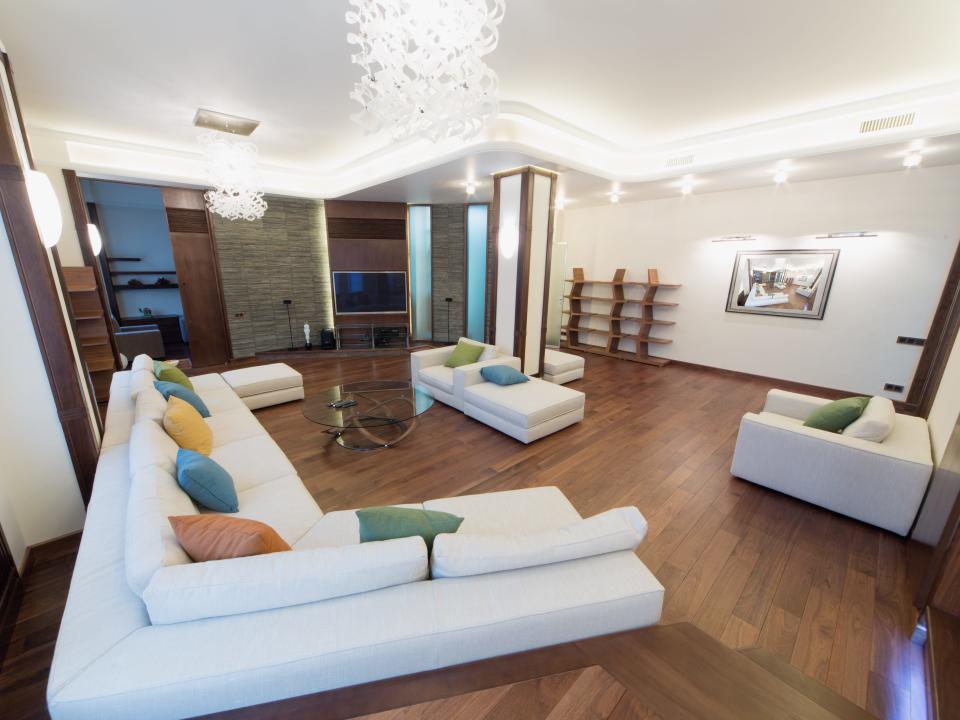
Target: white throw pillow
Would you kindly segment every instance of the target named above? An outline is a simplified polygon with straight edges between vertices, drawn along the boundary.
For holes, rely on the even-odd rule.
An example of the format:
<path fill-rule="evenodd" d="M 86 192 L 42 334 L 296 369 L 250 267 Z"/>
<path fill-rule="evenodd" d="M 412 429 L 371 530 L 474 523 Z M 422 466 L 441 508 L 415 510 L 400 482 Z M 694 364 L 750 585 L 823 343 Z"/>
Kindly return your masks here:
<path fill-rule="evenodd" d="M 432 577 L 459 577 L 505 571 L 572 560 L 636 548 L 646 535 L 647 522 L 636 507 L 624 507 L 602 513 L 563 528 L 525 535 L 496 535 L 442 534 L 435 537 L 431 557 Z"/>
<path fill-rule="evenodd" d="M 896 416 L 894 405 L 890 398 L 874 396 L 870 400 L 860 417 L 842 431 L 843 436 L 856 438 L 879 443 L 883 442 L 893 430 Z"/>
<path fill-rule="evenodd" d="M 384 541 L 277 553 L 164 567 L 155 572 L 142 597 L 153 624 L 166 624 L 255 612 L 313 602 L 371 591 L 387 587 L 426 580 L 428 565 L 426 545 L 420 535 Z"/>
<path fill-rule="evenodd" d="M 487 360 L 494 359 L 498 358 L 500 355 L 496 347 L 492 346 L 485 346 L 485 348 L 478 359 L 478 362 L 482 362 Z"/>
<path fill-rule="evenodd" d="M 154 372 L 153 359 L 149 356 L 145 354 L 140 354 L 135 357 L 131 366 L 131 371 L 139 371 L 146 370 L 153 374 Z"/>

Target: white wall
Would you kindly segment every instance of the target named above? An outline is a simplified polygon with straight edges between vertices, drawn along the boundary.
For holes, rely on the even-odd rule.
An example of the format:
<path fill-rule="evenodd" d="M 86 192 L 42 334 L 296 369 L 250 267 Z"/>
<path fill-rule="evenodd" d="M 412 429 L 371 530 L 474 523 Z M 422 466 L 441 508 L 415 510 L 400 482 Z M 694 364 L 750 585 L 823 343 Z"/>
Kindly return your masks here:
<path fill-rule="evenodd" d="M 674 339 L 673 345 L 653 346 L 653 354 L 684 361 L 867 394 L 882 394 L 885 381 L 909 387 L 921 348 L 895 344 L 897 335 L 925 337 L 960 235 L 960 165 L 696 195 L 661 200 L 577 209 L 571 202 L 565 211 L 561 240 L 567 242 L 566 267 L 583 266 L 589 279 L 609 279 L 616 267 L 627 267 L 627 279 L 645 280 L 647 267 L 659 267 L 661 281 L 683 283 L 681 289 L 661 291 L 660 299 L 679 302 L 675 310 L 657 310 L 657 317 L 676 320 L 676 326 L 657 328 L 654 334 Z M 724 307 L 737 250 L 837 248 L 841 251 L 824 321 L 726 313 Z M 879 237 L 835 240 L 815 238 L 828 232 L 871 230 Z M 710 242 L 724 235 L 751 234 L 759 239 L 754 242 Z M 904 395 L 885 393 L 897 400 Z"/>
<path fill-rule="evenodd" d="M 80 530 L 83 524 L 84 510 L 71 460 L 69 455 L 7 235 L 0 222 L 0 323 L 5 328 L 6 340 L 0 346 L 0 376 L 6 379 L 0 398 L 0 416 L 4 419 L 0 442 L 0 521 L 14 557 L 22 569 L 25 548 Z"/>

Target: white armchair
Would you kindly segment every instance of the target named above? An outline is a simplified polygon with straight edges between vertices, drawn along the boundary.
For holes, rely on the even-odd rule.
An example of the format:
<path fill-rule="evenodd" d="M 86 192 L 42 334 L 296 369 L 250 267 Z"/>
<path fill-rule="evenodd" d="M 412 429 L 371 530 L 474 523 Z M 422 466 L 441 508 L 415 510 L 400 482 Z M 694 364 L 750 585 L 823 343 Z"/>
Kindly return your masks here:
<path fill-rule="evenodd" d="M 893 430 L 883 442 L 875 442 L 806 427 L 802 424 L 812 411 L 831 401 L 775 389 L 770 391 L 761 413 L 748 413 L 742 417 L 731 470 L 735 476 L 905 536 L 909 532 L 922 502 L 933 468 L 929 433 L 926 420 L 896 413 Z"/>
<path fill-rule="evenodd" d="M 425 385 L 437 399 L 459 410 L 463 411 L 463 386 L 461 381 L 459 393 L 456 388 L 454 370 L 444 365 L 455 349 L 455 344 L 411 353 L 410 357 L 411 369 L 411 380 L 415 383 Z M 484 350 L 478 362 L 457 368 L 457 370 L 468 371 L 474 368 L 478 374 L 479 369 L 485 365 L 502 364 L 506 361 L 516 359 L 501 352 L 494 346 L 476 342 L 465 338 L 460 338 L 466 342 L 483 346 Z"/>

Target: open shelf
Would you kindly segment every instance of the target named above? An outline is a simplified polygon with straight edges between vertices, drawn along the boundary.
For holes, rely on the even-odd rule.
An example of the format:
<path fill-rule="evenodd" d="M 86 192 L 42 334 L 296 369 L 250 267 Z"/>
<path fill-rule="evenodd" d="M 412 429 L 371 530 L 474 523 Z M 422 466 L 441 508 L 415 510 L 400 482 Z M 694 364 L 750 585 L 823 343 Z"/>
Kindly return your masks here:
<path fill-rule="evenodd" d="M 178 288 L 180 284 L 172 283 L 173 284 L 164 285 L 146 284 L 137 286 L 123 285 L 114 285 L 113 287 L 114 291 L 139 290 L 151 290 L 174 289 Z"/>
<path fill-rule="evenodd" d="M 125 270 L 121 271 L 111 270 L 109 275 L 176 275 L 176 270 L 136 270 L 138 271 Z"/>
<path fill-rule="evenodd" d="M 572 284 L 568 293 L 563 296 L 569 301 L 570 308 L 562 311 L 568 315 L 567 324 L 562 327 L 566 334 L 565 347 L 582 351 L 661 367 L 669 363 L 669 359 L 650 356 L 649 349 L 651 345 L 666 345 L 672 343 L 672 339 L 650 336 L 653 327 L 674 325 L 675 321 L 659 320 L 653 316 L 654 309 L 659 307 L 668 308 L 677 307 L 677 303 L 658 301 L 656 297 L 658 290 L 678 288 L 679 284 L 660 283 L 658 269 L 649 269 L 647 282 L 625 280 L 626 268 L 618 268 L 611 280 L 586 280 L 582 268 L 573 268 L 573 277 L 566 280 Z M 582 306 L 582 302 L 601 302 L 611 304 L 608 312 L 592 312 Z M 606 337 L 606 344 L 602 346 L 581 342 L 581 336 L 596 335 Z M 597 318 L 610 324 L 607 328 L 599 328 L 581 324 L 581 318 Z M 623 290 L 628 287 L 643 288 L 643 297 L 628 298 Z M 593 286 L 602 286 L 610 288 L 611 296 L 600 296 L 592 293 Z M 640 307 L 639 314 L 631 315 L 621 314 L 626 306 Z M 632 352 L 621 348 L 621 340 L 630 340 L 635 344 Z M 622 323 L 633 323 L 632 332 L 625 331 Z"/>

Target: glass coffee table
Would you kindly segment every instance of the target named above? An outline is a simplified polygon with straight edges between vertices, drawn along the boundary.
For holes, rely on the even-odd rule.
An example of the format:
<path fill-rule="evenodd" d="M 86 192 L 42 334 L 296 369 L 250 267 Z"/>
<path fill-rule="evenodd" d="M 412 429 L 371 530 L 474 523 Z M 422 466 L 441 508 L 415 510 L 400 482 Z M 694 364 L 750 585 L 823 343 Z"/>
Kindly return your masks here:
<path fill-rule="evenodd" d="M 369 450 L 390 447 L 404 438 L 415 428 L 418 418 L 434 404 L 433 396 L 425 387 L 401 380 L 374 380 L 344 384 L 328 388 L 306 399 L 303 404 L 303 414 L 308 420 L 330 428 L 327 432 L 334 435 L 338 444 L 351 450 Z M 354 404 L 338 408 L 331 405 L 340 401 L 348 401 Z"/>

